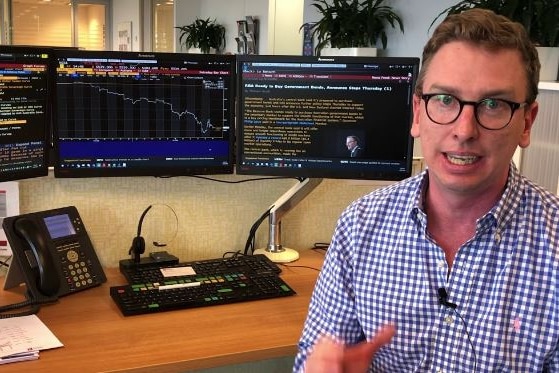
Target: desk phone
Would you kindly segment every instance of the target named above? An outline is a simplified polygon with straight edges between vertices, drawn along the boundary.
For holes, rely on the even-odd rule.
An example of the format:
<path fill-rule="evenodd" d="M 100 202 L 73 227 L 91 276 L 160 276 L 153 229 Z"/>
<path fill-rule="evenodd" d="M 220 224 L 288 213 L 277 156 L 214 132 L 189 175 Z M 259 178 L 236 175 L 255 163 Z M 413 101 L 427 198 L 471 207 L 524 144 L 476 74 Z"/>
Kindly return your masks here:
<path fill-rule="evenodd" d="M 37 301 L 52 299 L 96 286 L 106 281 L 106 277 L 94 249 L 78 211 L 73 205 L 61 208 L 9 217 L 4 218 L 2 225 L 13 252 L 13 260 L 8 271 L 4 288 L 6 289 L 26 283 L 30 298 Z"/>

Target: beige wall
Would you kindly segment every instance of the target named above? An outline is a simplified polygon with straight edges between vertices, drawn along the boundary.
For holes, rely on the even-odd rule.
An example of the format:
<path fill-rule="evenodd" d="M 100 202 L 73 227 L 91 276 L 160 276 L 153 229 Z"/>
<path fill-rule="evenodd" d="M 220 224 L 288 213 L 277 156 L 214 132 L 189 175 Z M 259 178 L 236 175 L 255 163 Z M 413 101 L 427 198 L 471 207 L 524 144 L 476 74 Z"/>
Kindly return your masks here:
<path fill-rule="evenodd" d="M 531 139 L 530 146 L 522 150 L 521 157 L 521 171 L 529 178 L 535 181 L 540 185 L 553 192 L 559 191 L 559 186 L 557 181 L 559 176 L 559 169 L 557 166 L 559 163 L 559 129 L 557 125 L 559 116 L 559 83 L 541 82 L 539 85 L 539 93 L 538 97 L 539 109 L 537 117 L 531 132 Z"/>
<path fill-rule="evenodd" d="M 136 233 L 139 217 L 147 205 L 154 204 L 152 210 L 146 215 L 142 229 L 142 234 L 148 243 L 155 240 L 168 243 L 168 247 L 164 248 L 184 261 L 188 260 L 219 257 L 226 251 L 243 250 L 252 225 L 270 205 L 295 183 L 295 179 L 267 180 L 236 184 L 228 184 L 187 177 L 165 178 L 138 177 L 116 178 L 57 179 L 50 175 L 46 177 L 19 181 L 21 213 L 75 205 L 80 213 L 103 265 L 111 267 L 118 265 L 118 260 L 128 258 L 128 249 Z M 343 208 L 353 200 L 376 187 L 371 182 L 361 183 L 339 180 L 325 180 L 309 196 L 285 216 L 282 225 L 282 244 L 295 249 L 308 249 L 316 242 L 329 242 L 338 216 Z M 257 237 L 258 247 L 266 247 L 268 237 L 267 220 L 260 227 Z M 214 176 L 223 180 L 237 181 L 249 178 L 235 175 Z M 178 220 L 178 232 L 174 238 L 176 224 L 172 211 L 162 204 L 169 205 L 176 213 Z M 149 244 L 145 253 L 160 250 Z"/>
<path fill-rule="evenodd" d="M 269 0 L 269 8 L 268 23 L 270 26 L 268 29 L 268 53 L 276 55 L 302 55 L 303 34 L 298 28 L 303 24 L 304 0 Z"/>
<path fill-rule="evenodd" d="M 105 32 L 106 31 L 105 18 L 105 6 L 97 4 L 89 4 L 85 5 L 79 5 L 78 30 L 78 47 L 90 50 L 104 50 L 108 48 Z M 115 30 L 116 33 L 119 30 Z"/>

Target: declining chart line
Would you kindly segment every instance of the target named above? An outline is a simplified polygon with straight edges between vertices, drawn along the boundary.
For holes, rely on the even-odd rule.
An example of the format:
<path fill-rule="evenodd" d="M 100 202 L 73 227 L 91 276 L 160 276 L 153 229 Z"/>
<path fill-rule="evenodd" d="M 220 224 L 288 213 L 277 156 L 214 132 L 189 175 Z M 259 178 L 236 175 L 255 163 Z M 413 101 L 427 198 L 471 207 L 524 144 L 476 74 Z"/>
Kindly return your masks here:
<path fill-rule="evenodd" d="M 104 92 L 108 95 L 112 95 L 120 97 L 124 101 L 130 101 L 134 105 L 139 102 L 144 101 L 150 104 L 162 104 L 169 107 L 170 112 L 175 115 L 180 119 L 185 116 L 190 116 L 199 127 L 202 134 L 205 134 L 213 130 L 219 130 L 220 128 L 213 125 L 210 118 L 208 118 L 205 125 L 195 114 L 187 109 L 183 111 L 175 110 L 173 104 L 162 99 L 157 98 L 151 99 L 146 97 L 134 98 L 128 96 L 123 93 L 115 92 L 96 84 L 84 82 L 75 82 L 67 84 L 77 84 L 89 86 L 90 88 L 95 89 L 100 93 Z"/>

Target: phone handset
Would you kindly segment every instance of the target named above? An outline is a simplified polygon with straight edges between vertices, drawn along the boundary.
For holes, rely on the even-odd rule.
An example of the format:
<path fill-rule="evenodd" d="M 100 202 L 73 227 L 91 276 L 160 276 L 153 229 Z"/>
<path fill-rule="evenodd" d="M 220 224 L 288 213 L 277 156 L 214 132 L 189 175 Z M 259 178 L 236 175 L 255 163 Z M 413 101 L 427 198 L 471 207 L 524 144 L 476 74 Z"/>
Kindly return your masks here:
<path fill-rule="evenodd" d="M 42 295 L 49 296 L 57 295 L 60 288 L 60 283 L 57 275 L 57 271 L 46 241 L 36 225 L 32 220 L 24 217 L 17 219 L 14 223 L 14 232 L 25 241 L 28 247 L 25 253 L 30 267 L 34 273 L 36 280 L 36 288 Z"/>

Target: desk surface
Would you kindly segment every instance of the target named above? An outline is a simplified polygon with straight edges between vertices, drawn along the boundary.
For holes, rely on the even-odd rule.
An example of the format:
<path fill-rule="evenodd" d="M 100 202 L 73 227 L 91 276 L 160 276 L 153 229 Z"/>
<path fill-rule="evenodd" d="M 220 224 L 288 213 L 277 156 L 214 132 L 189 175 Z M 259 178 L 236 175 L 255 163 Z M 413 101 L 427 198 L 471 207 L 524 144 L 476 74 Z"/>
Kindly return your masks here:
<path fill-rule="evenodd" d="M 290 297 L 158 313 L 154 314 L 124 317 L 110 297 L 108 287 L 126 283 L 118 269 L 105 269 L 108 280 L 104 285 L 62 298 L 57 303 L 42 307 L 37 315 L 61 341 L 65 347 L 52 350 L 41 351 L 39 360 L 8 364 L 1 367 L 2 373 L 27 371 L 40 372 L 105 372 L 109 371 L 146 372 L 176 372 L 220 366 L 294 355 L 318 271 L 300 267 L 283 267 L 282 277 L 298 294 Z M 310 250 L 301 253 L 301 260 L 287 265 L 320 268 L 324 257 L 323 253 Z M 5 291 L 0 290 L 0 306 L 22 300 L 21 289 Z M 3 290 L 3 278 L 0 285 Z"/>

